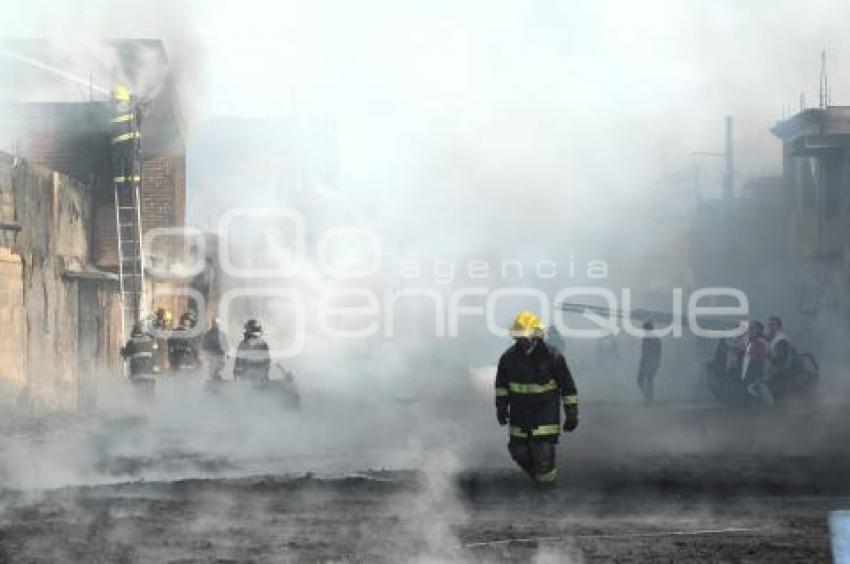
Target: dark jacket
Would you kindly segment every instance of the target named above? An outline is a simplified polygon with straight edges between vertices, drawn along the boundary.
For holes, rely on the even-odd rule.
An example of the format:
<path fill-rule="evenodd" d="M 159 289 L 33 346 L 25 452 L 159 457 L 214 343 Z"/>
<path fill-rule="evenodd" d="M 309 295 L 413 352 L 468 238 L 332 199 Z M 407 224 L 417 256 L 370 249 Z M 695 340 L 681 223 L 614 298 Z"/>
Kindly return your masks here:
<path fill-rule="evenodd" d="M 190 336 L 186 334 L 191 331 L 181 326 L 175 329 L 171 334 L 168 340 L 168 348 L 169 364 L 172 369 L 191 368 L 196 368 L 200 366 L 200 336 Z"/>
<path fill-rule="evenodd" d="M 800 368 L 800 363 L 799 356 L 796 350 L 790 343 L 784 333 L 780 333 L 772 338 L 768 346 L 768 371 L 771 378 L 782 378 L 794 375 Z"/>
<path fill-rule="evenodd" d="M 577 414 L 577 390 L 571 373 L 562 354 L 542 341 L 538 341 L 534 349 L 528 355 L 517 343 L 500 356 L 495 385 L 497 411 L 508 416 L 510 424 L 509 431 L 510 436 L 516 438 L 530 437 L 556 441 L 560 433 L 560 406 L 573 414 Z"/>
<path fill-rule="evenodd" d="M 657 337 L 646 337 L 642 339 L 641 348 L 641 353 L 639 365 L 639 372 L 643 374 L 654 375 L 659 369 L 661 361 L 661 339 Z"/>
<path fill-rule="evenodd" d="M 226 354 L 229 348 L 229 343 L 226 335 L 219 327 L 213 326 L 205 334 L 203 340 L 203 351 L 208 354 L 219 356 L 222 356 Z"/>
<path fill-rule="evenodd" d="M 127 342 L 121 352 L 123 357 L 129 361 L 130 378 L 153 375 L 158 372 L 158 368 L 155 364 L 154 359 L 156 344 L 154 340 L 149 335 L 133 336 Z"/>
<path fill-rule="evenodd" d="M 234 378 L 258 381 L 269 379 L 269 372 L 271 364 L 268 345 L 262 337 L 257 335 L 246 335 L 240 343 L 236 352 L 234 368 Z"/>

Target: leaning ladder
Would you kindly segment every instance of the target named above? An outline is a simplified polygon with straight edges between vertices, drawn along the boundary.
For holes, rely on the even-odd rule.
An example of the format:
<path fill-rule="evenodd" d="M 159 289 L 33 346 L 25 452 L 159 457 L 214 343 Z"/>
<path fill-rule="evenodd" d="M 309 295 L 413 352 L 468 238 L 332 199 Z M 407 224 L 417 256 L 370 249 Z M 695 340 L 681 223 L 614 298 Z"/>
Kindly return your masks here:
<path fill-rule="evenodd" d="M 126 338 L 130 326 L 144 317 L 146 304 L 145 297 L 144 262 L 139 190 L 139 181 L 133 181 L 126 183 L 115 183 L 114 187 L 117 233 L 118 271 L 122 304 L 122 314 L 121 321 L 122 335 Z"/>

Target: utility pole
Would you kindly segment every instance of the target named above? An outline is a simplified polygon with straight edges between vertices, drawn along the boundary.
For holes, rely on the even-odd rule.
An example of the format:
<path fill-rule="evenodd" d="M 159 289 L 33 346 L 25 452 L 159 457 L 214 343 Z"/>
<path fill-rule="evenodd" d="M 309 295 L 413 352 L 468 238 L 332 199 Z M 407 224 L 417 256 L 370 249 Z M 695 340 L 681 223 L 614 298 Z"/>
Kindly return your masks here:
<path fill-rule="evenodd" d="M 826 58 L 826 50 L 824 49 L 821 54 L 821 67 L 819 85 L 819 108 L 826 109 L 830 104 L 830 89 Z"/>

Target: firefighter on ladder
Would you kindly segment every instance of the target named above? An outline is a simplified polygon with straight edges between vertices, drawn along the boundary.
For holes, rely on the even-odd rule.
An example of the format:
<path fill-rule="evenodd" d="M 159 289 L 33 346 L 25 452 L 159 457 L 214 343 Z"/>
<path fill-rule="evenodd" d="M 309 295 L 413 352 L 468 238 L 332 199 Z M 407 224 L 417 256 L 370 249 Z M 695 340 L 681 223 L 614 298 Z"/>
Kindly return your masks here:
<path fill-rule="evenodd" d="M 140 144 L 140 114 L 136 103 L 128 88 L 122 85 L 116 85 L 112 92 L 113 115 L 111 121 L 111 156 L 113 183 L 118 187 L 130 187 L 141 181 Z"/>
<path fill-rule="evenodd" d="M 578 426 L 578 406 L 576 386 L 564 357 L 559 351 L 544 342 L 544 329 L 538 317 L 529 311 L 522 311 L 514 321 L 509 332 L 516 342 L 500 357 L 495 384 L 497 418 L 500 425 L 509 425 L 509 452 L 514 461 L 538 483 L 550 483 L 556 481 L 555 449 L 562 428 L 560 424 L 560 409 L 563 404 L 565 415 L 563 431 L 572 432 Z"/>

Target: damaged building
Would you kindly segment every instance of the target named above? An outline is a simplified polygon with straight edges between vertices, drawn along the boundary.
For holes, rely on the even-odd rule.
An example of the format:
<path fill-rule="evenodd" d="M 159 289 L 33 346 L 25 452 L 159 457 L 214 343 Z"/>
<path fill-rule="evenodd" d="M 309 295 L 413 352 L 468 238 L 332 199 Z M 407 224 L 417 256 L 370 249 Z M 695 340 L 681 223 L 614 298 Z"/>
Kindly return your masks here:
<path fill-rule="evenodd" d="M 847 289 L 850 282 L 850 198 L 847 193 L 850 183 L 850 106 L 825 106 L 806 109 L 776 124 L 772 132 L 783 141 L 783 198 L 787 211 L 787 243 L 789 256 L 802 265 L 806 274 L 801 283 L 800 308 L 804 313 L 817 313 L 826 308 L 839 314 L 845 323 L 850 322 L 850 296 Z"/>
<path fill-rule="evenodd" d="M 845 327 L 850 327 L 850 199 L 846 194 L 850 184 L 850 107 L 825 105 L 817 108 L 803 108 L 797 113 L 776 123 L 770 130 L 782 142 L 780 175 L 751 178 L 734 191 L 726 191 L 723 197 L 700 199 L 688 224 L 692 234 L 690 256 L 695 279 L 701 286 L 730 286 L 744 290 L 750 300 L 750 310 L 756 319 L 779 313 L 794 330 L 794 336 L 804 348 L 816 347 L 817 332 L 811 330 L 828 317 Z"/>
<path fill-rule="evenodd" d="M 184 227 L 186 203 L 184 123 L 164 47 L 159 40 L 108 40 L 84 63 L 43 40 L 2 41 L 0 72 L 14 79 L 5 82 L 27 87 L 3 91 L 0 166 L 0 322 L 5 327 L 0 343 L 0 381 L 4 400 L 63 408 L 92 406 L 98 377 L 121 377 L 123 369 L 119 351 L 131 321 L 122 322 L 121 276 L 115 192 L 110 164 L 110 121 L 113 113 L 108 96 L 94 86 L 122 81 L 139 94 L 141 113 L 141 173 L 139 208 L 142 234 L 149 235 L 154 229 Z M 206 270 L 197 276 L 180 276 L 177 267 L 192 250 L 180 237 L 158 237 L 145 251 L 145 298 L 141 313 L 164 307 L 178 314 L 191 306 L 186 289 L 197 287 L 204 296 L 211 294 L 213 261 L 205 257 Z M 88 64 L 89 89 L 68 78 Z"/>

